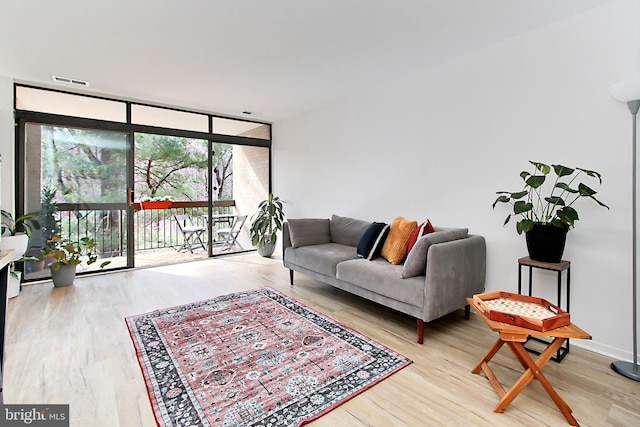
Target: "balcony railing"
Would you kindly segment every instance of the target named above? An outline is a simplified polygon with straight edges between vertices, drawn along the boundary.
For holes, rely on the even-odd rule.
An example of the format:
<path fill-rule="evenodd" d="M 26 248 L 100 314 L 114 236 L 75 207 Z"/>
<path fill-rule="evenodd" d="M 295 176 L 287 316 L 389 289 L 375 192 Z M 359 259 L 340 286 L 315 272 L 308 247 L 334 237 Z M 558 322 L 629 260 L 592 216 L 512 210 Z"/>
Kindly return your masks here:
<path fill-rule="evenodd" d="M 126 255 L 127 243 L 126 203 L 96 203 L 74 204 L 63 203 L 57 205 L 61 229 L 61 237 L 74 240 L 87 236 L 93 238 L 97 244 L 102 258 Z M 182 201 L 172 203 L 171 208 L 159 209 L 143 209 L 140 203 L 136 203 L 134 207 L 134 245 L 136 251 L 172 247 L 177 249 L 183 244 L 183 235 L 179 230 L 174 216 L 178 214 L 189 214 L 195 225 L 207 227 L 208 201 Z M 214 201 L 213 215 L 228 214 L 234 214 L 235 201 Z M 229 226 L 224 223 L 217 223 L 213 225 L 214 237 L 216 229 Z M 208 233 L 203 233 L 203 240 L 207 245 Z"/>

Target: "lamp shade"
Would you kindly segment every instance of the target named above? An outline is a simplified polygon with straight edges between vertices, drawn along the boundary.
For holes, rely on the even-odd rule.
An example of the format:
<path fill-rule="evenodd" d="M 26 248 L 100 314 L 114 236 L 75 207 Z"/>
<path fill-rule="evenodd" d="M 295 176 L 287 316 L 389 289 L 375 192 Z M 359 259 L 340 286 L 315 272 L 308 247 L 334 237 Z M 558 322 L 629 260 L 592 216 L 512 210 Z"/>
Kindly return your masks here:
<path fill-rule="evenodd" d="M 640 78 L 637 79 L 629 80 L 617 83 L 611 86 L 611 93 L 613 97 L 622 102 L 627 102 L 636 100 L 640 100 Z"/>

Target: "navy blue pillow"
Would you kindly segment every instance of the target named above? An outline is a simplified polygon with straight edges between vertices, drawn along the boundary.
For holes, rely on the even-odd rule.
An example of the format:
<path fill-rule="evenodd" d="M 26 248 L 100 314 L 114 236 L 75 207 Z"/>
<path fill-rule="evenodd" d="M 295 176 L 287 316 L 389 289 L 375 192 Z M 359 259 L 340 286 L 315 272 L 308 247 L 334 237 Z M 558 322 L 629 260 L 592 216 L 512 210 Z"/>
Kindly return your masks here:
<path fill-rule="evenodd" d="M 385 241 L 389 233 L 390 229 L 389 224 L 378 222 L 373 222 L 366 230 L 362 236 L 357 247 L 357 255 L 370 261 L 380 256 L 381 251 Z"/>

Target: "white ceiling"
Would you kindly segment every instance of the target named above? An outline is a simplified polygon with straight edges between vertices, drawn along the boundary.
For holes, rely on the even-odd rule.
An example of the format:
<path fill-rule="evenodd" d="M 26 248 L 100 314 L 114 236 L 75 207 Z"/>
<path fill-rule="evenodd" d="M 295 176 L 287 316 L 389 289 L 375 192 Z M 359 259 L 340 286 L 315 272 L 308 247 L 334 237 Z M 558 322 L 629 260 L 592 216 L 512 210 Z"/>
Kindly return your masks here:
<path fill-rule="evenodd" d="M 251 111 L 253 119 L 271 121 L 290 117 L 326 104 L 361 88 L 418 71 L 605 3 L 607 0 L 217 0 L 102 0 L 3 0 L 0 6 L 0 74 L 22 81 L 52 84 L 51 75 L 89 80 L 91 92 L 242 117 L 241 111 Z M 73 86 L 55 84 L 63 89 Z"/>

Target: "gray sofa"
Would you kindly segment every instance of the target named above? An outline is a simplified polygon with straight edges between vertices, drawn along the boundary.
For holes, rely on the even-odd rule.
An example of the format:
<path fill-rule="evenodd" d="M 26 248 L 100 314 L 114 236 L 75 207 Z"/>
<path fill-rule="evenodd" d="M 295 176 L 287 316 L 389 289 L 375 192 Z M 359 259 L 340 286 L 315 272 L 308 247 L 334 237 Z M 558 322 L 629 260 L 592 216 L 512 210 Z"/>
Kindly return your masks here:
<path fill-rule="evenodd" d="M 435 228 L 435 232 L 420 237 L 402 265 L 393 265 L 383 258 L 379 257 L 369 261 L 358 256 L 356 249 L 361 238 L 372 222 L 333 215 L 331 219 L 309 218 L 288 220 L 283 227 L 283 265 L 290 270 L 290 281 L 293 286 L 294 270 L 359 296 L 417 318 L 418 344 L 423 342 L 424 323 L 438 318 L 461 308 L 465 308 L 465 318 L 469 319 L 469 308 L 465 299 L 484 290 L 486 264 L 486 246 L 483 236 L 467 234 L 468 229 Z"/>

